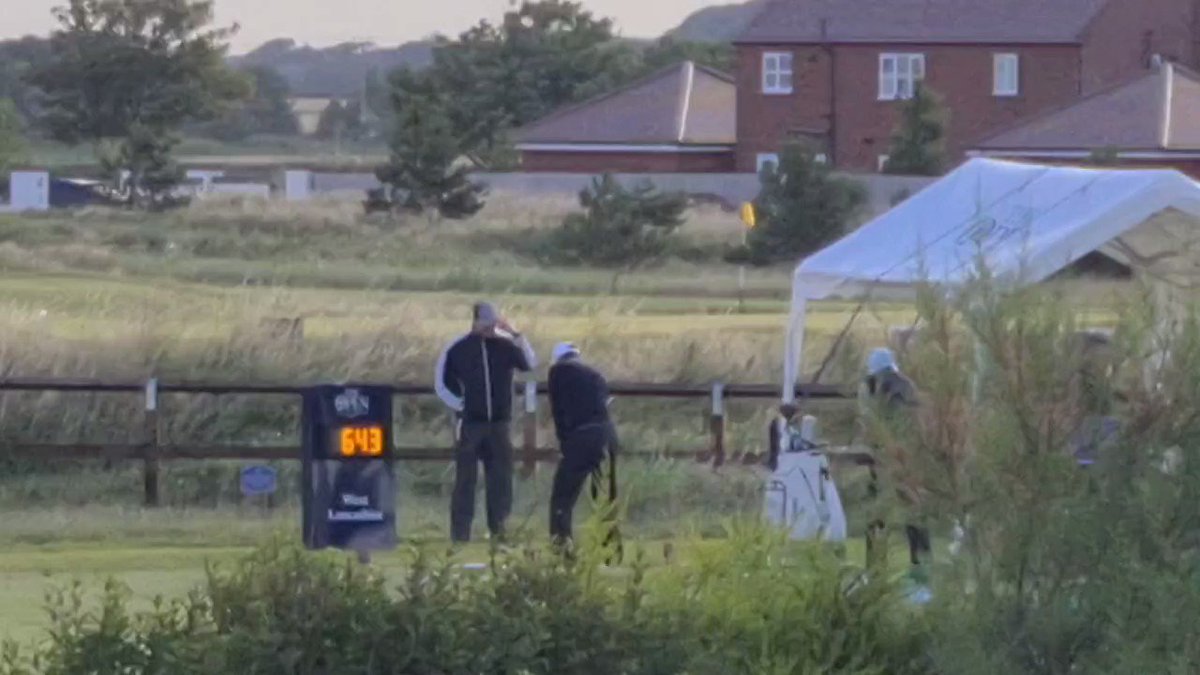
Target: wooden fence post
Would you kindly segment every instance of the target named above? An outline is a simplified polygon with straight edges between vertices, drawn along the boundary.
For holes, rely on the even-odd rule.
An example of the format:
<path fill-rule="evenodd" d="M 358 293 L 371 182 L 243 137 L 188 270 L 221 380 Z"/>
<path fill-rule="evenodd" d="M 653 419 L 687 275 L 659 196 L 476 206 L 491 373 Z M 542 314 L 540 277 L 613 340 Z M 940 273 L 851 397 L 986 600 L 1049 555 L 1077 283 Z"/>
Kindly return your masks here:
<path fill-rule="evenodd" d="M 536 381 L 525 381 L 524 386 L 523 441 L 522 446 L 523 455 L 522 473 L 525 478 L 535 475 L 537 468 L 538 434 L 538 418 L 537 413 L 538 401 Z"/>
<path fill-rule="evenodd" d="M 713 467 L 718 468 L 724 465 L 726 458 L 725 436 L 726 428 L 726 417 L 724 393 L 725 386 L 718 382 L 713 384 L 712 389 L 710 427 L 712 445 Z"/>
<path fill-rule="evenodd" d="M 145 402 L 143 424 L 143 444 L 144 452 L 143 459 L 144 503 L 146 507 L 156 507 L 160 506 L 159 463 L 160 443 L 158 417 L 158 382 L 157 378 L 150 378 L 145 384 Z"/>

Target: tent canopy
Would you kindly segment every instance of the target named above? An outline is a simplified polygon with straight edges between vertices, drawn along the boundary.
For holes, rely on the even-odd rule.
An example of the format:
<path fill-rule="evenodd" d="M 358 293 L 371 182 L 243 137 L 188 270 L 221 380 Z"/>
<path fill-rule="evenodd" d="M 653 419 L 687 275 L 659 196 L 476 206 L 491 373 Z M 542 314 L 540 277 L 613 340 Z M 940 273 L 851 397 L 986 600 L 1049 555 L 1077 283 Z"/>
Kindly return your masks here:
<path fill-rule="evenodd" d="M 1096 250 L 1152 278 L 1186 288 L 1200 287 L 1200 240 L 1195 221 L 1200 218 L 1200 185 L 1175 170 L 1116 170 L 1042 166 L 975 158 L 891 210 L 837 242 L 805 259 L 794 272 L 792 309 L 785 358 L 785 400 L 792 400 L 802 352 L 807 301 L 838 297 L 890 296 L 911 297 L 920 284 L 956 287 L 970 280 L 981 262 L 1002 283 L 1029 284 L 1042 281 Z"/>

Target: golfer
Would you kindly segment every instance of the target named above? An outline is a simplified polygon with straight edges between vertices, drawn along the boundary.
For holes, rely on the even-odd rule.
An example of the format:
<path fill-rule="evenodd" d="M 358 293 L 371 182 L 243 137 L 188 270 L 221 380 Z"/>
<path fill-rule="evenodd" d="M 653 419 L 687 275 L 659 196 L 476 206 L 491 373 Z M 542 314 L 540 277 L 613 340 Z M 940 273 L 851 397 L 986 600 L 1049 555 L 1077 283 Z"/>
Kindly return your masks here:
<path fill-rule="evenodd" d="M 485 475 L 487 525 L 493 539 L 502 540 L 506 521 L 511 511 L 513 474 L 513 450 L 510 435 L 514 371 L 528 372 L 537 366 L 536 357 L 528 341 L 503 318 L 491 303 L 481 302 L 474 305 L 472 331 L 450 343 L 438 359 L 435 372 L 435 389 L 438 396 L 457 416 L 456 476 L 451 505 L 451 535 L 453 542 L 469 542 L 474 515 L 478 464 L 482 462 Z"/>
<path fill-rule="evenodd" d="M 617 437 L 608 412 L 609 388 L 606 379 L 594 368 L 583 362 L 579 349 L 570 343 L 561 343 L 554 348 L 548 383 L 549 395 L 556 431 L 562 455 L 553 482 L 550 509 L 550 535 L 556 545 L 567 547 L 572 539 L 573 509 L 585 482 L 590 476 L 595 480 L 605 458 L 616 453 Z"/>
<path fill-rule="evenodd" d="M 867 395 L 878 403 L 878 409 L 886 415 L 895 415 L 899 410 L 917 406 L 916 390 L 911 380 L 900 371 L 892 351 L 885 347 L 873 351 L 868 358 L 865 386 Z M 922 557 L 930 555 L 931 545 L 928 529 L 914 524 L 907 524 L 905 528 L 910 550 L 910 561 L 913 566 L 921 565 Z M 869 551 L 876 547 L 885 527 L 883 521 L 875 520 L 868 525 L 867 537 Z M 872 466 L 870 491 L 873 498 L 877 492 L 875 470 Z M 902 492 L 901 501 L 912 502 Z"/>

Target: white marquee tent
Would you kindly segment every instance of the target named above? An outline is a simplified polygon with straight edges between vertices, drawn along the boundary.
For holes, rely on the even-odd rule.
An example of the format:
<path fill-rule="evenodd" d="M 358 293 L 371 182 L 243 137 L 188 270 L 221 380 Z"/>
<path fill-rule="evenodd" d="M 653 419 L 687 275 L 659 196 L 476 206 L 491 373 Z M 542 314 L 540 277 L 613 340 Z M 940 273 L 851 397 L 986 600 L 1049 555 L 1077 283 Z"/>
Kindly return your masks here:
<path fill-rule="evenodd" d="M 1173 170 L 1117 170 L 1050 167 L 976 158 L 839 241 L 805 259 L 796 269 L 785 353 L 784 400 L 793 400 L 802 357 L 807 303 L 831 298 L 910 297 L 923 282 L 951 288 L 966 283 L 977 270 L 979 258 L 1002 283 L 1030 284 L 1042 281 L 1096 250 L 1132 268 L 1167 295 L 1200 289 L 1200 184 Z"/>

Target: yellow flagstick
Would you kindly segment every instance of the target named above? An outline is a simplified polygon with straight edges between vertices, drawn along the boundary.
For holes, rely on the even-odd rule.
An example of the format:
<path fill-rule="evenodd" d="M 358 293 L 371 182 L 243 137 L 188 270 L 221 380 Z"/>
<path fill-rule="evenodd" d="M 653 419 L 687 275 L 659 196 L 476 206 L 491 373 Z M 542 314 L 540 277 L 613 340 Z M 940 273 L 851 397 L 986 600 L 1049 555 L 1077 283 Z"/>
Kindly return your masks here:
<path fill-rule="evenodd" d="M 748 231 L 757 225 L 757 216 L 753 203 L 747 202 L 742 204 L 740 211 L 740 217 L 742 222 L 745 226 L 742 231 L 742 247 L 744 252 L 747 246 L 747 239 Z M 741 313 L 745 310 L 743 306 L 745 283 L 746 281 L 745 277 L 746 271 L 744 262 L 739 265 L 738 278 L 738 312 Z"/>

